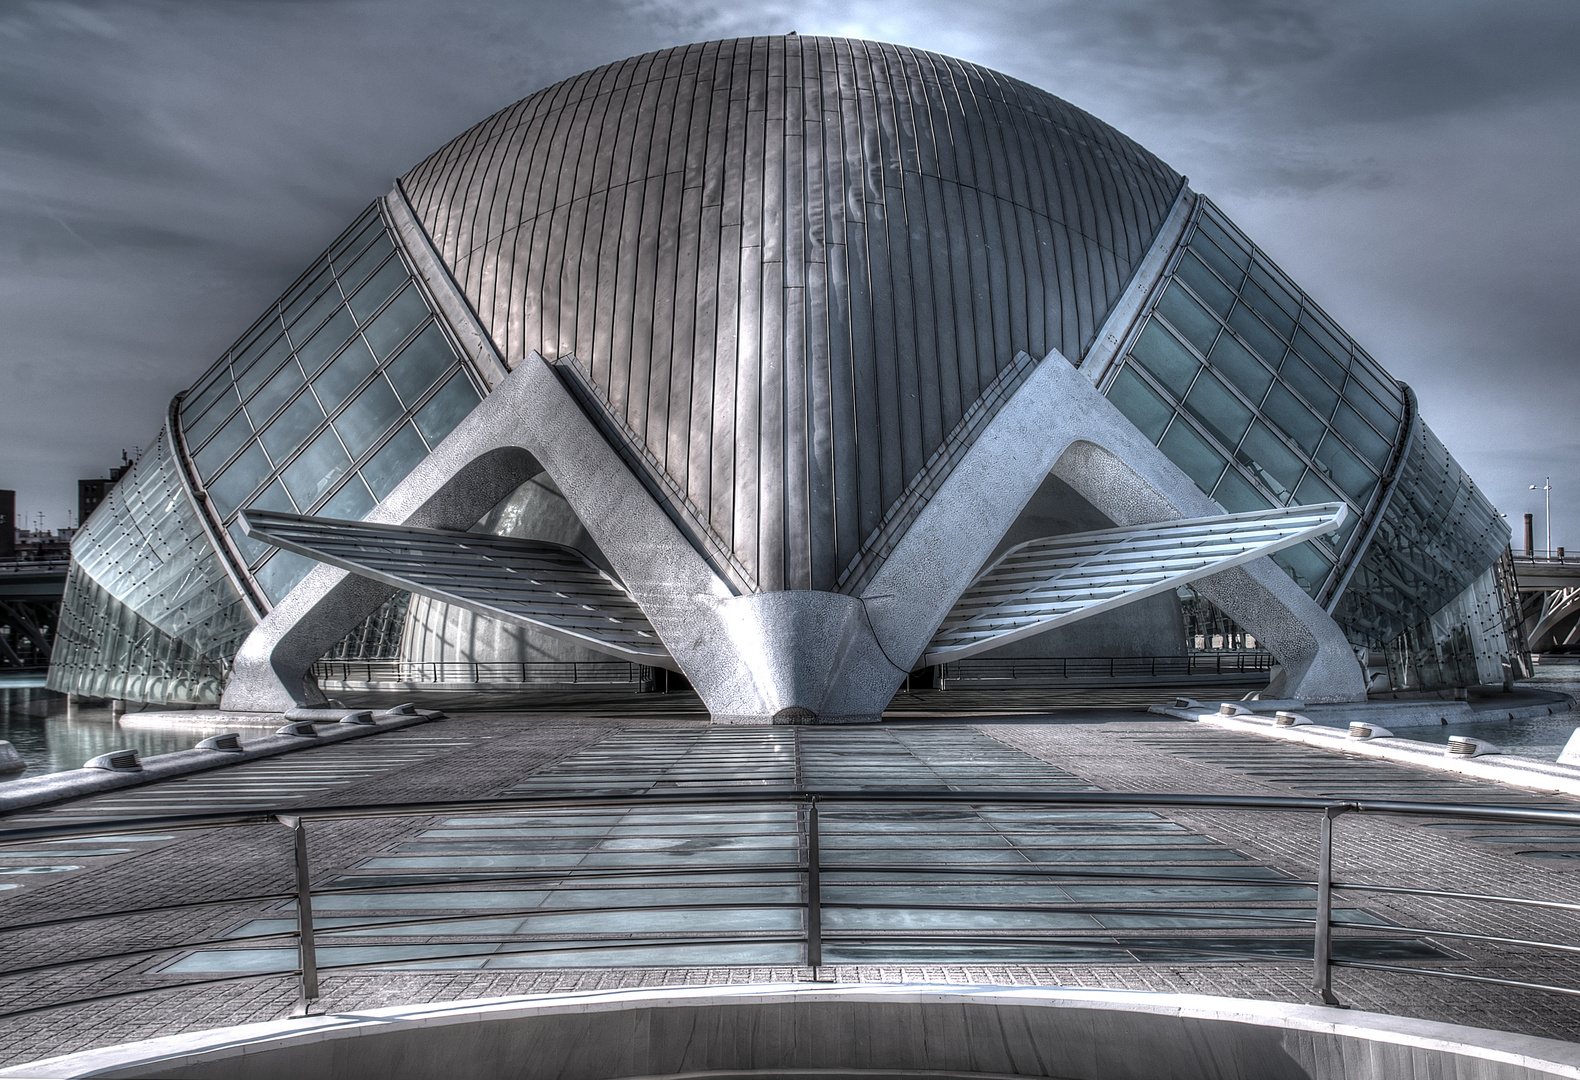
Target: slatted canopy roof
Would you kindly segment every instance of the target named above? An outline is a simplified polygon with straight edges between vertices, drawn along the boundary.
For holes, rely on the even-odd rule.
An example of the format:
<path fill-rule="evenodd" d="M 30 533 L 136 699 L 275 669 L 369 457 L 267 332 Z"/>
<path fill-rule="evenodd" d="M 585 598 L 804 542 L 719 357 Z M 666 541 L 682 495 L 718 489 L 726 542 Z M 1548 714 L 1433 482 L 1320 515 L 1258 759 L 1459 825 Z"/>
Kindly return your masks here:
<path fill-rule="evenodd" d="M 924 655 L 926 664 L 960 660 L 1045 631 L 1203 578 L 1342 527 L 1348 510 L 1341 502 L 1184 520 L 1034 539 L 1011 549 L 976 579 L 949 613 Z"/>
<path fill-rule="evenodd" d="M 547 542 L 471 533 L 318 518 L 252 509 L 244 512 L 243 520 L 249 536 L 384 583 L 506 621 L 537 628 L 637 663 L 667 662 L 668 654 L 643 613 L 622 585 L 573 548 Z"/>

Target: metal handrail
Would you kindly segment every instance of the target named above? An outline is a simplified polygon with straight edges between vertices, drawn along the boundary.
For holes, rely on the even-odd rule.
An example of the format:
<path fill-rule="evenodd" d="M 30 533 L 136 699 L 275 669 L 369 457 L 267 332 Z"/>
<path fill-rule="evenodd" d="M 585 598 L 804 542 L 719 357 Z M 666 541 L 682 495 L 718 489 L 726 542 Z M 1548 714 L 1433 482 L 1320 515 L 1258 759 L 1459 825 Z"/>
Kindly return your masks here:
<path fill-rule="evenodd" d="M 572 933 L 509 934 L 509 952 L 556 951 L 584 952 L 678 941 L 801 942 L 807 967 L 823 967 L 823 908 L 1135 914 L 1164 912 L 1185 919 L 1215 920 L 1236 909 L 1120 908 L 1099 903 L 998 904 L 824 903 L 821 874 L 834 869 L 843 875 L 921 872 L 963 881 L 985 877 L 1013 878 L 1242 883 L 1246 879 L 1224 875 L 1073 869 L 1036 865 L 829 862 L 820 849 L 820 805 L 864 804 L 1140 808 L 1315 812 L 1321 815 L 1315 881 L 1281 877 L 1259 885 L 1317 889 L 1315 917 L 1235 916 L 1250 921 L 1312 928 L 1314 992 L 1333 1005 L 1332 968 L 1347 967 L 1397 971 L 1577 994 L 1580 989 L 1332 957 L 1334 929 L 1483 941 L 1567 953 L 1580 952 L 1580 945 L 1333 918 L 1334 891 L 1373 892 L 1579 911 L 1578 903 L 1335 880 L 1331 872 L 1335 821 L 1344 814 L 1381 814 L 1580 826 L 1580 811 L 1392 800 L 1339 800 L 1303 797 L 1130 792 L 1057 792 L 1017 790 L 819 789 L 766 787 L 592 795 L 560 795 L 303 807 L 274 812 L 172 814 L 0 829 L 0 845 L 41 843 L 76 836 L 282 824 L 292 830 L 294 885 L 292 891 L 100 912 L 0 927 L 0 933 L 16 933 L 114 918 L 238 904 L 295 900 L 294 929 L 239 939 L 250 944 L 294 940 L 298 959 L 294 968 L 120 992 L 0 1013 L 0 1017 L 25 1015 L 64 1006 L 125 998 L 162 989 L 285 976 L 298 978 L 300 1013 L 319 997 L 318 972 L 398 966 L 409 960 L 320 965 L 317 940 L 409 924 L 413 917 L 321 929 L 314 927 L 312 898 L 388 890 L 389 883 L 313 889 L 310 884 L 309 822 L 457 814 L 779 804 L 799 807 L 795 860 L 742 866 L 539 868 L 523 873 L 454 874 L 441 881 L 401 883 L 401 889 L 417 891 L 553 881 L 556 888 L 584 888 L 602 878 L 658 878 L 677 874 L 795 872 L 803 878 L 805 901 L 754 903 L 753 908 L 792 908 L 806 911 L 803 933 L 712 936 L 707 932 L 628 934 L 612 944 L 589 943 Z M 215 943 L 205 940 L 81 957 L 1 971 L 0 977 L 178 952 Z M 1082 940 L 1080 936 L 1017 932 L 951 934 L 949 939 L 1010 945 L 1045 944 Z M 893 943 L 937 940 L 914 932 L 863 932 L 859 938 Z M 662 910 L 714 910 L 740 907 L 729 903 L 647 905 Z M 477 919 L 478 912 L 420 917 L 424 925 Z M 1221 948 L 1196 950 L 1178 942 L 1169 948 L 1219 957 L 1239 955 Z M 471 957 L 465 949 L 422 959 L 430 961 Z M 579 916 L 623 909 L 575 908 Z M 494 909 L 490 917 L 528 913 Z M 515 947 L 535 944 L 553 947 L 542 951 Z M 1144 942 L 1126 946 L 1145 952 Z"/>

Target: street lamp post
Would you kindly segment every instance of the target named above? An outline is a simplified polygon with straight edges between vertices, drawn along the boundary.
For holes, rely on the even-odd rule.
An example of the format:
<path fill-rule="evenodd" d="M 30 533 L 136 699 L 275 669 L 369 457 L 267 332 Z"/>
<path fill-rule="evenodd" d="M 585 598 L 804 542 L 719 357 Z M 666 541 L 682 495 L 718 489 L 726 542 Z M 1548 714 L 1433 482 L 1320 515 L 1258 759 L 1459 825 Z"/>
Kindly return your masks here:
<path fill-rule="evenodd" d="M 1546 477 L 1543 486 L 1539 488 L 1535 485 L 1530 485 L 1530 490 L 1543 490 L 1545 494 L 1545 517 L 1546 521 L 1545 530 L 1545 552 L 1550 556 L 1552 551 L 1551 532 L 1551 507 L 1550 496 L 1551 490 L 1550 477 Z"/>

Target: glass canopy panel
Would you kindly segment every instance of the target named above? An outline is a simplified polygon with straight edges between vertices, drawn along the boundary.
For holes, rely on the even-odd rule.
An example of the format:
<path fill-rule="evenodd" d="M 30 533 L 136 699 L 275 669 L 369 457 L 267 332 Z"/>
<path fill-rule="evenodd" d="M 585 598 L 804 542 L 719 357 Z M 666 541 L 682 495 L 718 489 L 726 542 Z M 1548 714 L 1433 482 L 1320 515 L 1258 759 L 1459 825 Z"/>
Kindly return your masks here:
<path fill-rule="evenodd" d="M 958 660 L 1174 588 L 1263 556 L 1274 555 L 1339 527 L 1349 513 L 1342 502 L 1327 505 L 1227 515 L 1043 538 L 1013 547 L 974 581 L 947 616 L 923 657 L 928 664 Z"/>
<path fill-rule="evenodd" d="M 498 619 L 543 630 L 640 663 L 668 657 L 646 618 L 623 587 L 587 561 L 578 551 L 559 545 L 479 533 L 418 529 L 251 511 L 246 516 L 250 535 L 286 549 L 401 588 Z"/>

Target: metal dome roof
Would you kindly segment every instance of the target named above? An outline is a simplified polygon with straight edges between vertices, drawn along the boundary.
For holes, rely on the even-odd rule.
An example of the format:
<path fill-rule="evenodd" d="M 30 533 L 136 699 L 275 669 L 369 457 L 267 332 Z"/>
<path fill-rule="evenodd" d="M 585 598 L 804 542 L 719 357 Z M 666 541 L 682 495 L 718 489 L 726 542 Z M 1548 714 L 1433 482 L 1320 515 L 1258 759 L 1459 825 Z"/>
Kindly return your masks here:
<path fill-rule="evenodd" d="M 943 478 L 992 402 L 1014 386 L 1028 364 L 1055 348 L 1078 362 L 1128 281 L 1183 184 L 1182 177 L 1122 134 L 1053 95 L 983 67 L 917 49 L 863 41 L 789 36 L 718 41 L 649 53 L 566 79 L 498 112 L 432 155 L 401 180 L 409 201 L 506 362 L 513 366 L 535 350 L 550 360 L 573 358 L 588 404 L 673 515 L 742 591 L 851 590 L 884 557 L 882 525 Z"/>

